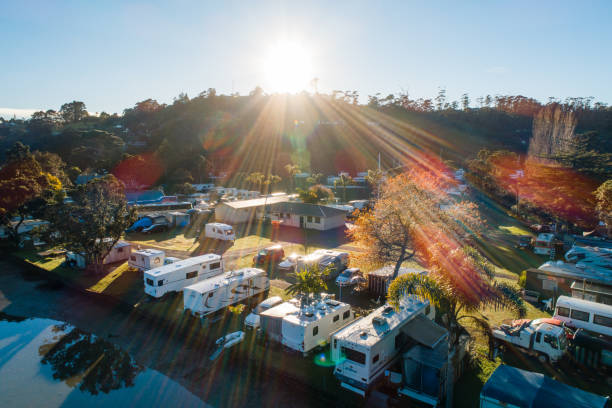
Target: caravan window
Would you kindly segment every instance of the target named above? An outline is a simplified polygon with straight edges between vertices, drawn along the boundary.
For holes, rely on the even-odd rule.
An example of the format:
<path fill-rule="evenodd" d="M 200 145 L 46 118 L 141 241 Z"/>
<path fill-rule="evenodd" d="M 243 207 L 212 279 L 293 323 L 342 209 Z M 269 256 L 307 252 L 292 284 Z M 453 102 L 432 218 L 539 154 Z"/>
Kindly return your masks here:
<path fill-rule="evenodd" d="M 164 280 L 160 280 L 156 283 L 158 283 L 158 286 L 163 286 L 164 282 Z"/>
<path fill-rule="evenodd" d="M 365 364 L 366 360 L 366 358 L 365 354 L 355 350 L 343 347 L 341 347 L 341 352 L 346 358 L 346 359 L 359 364 Z"/>
<path fill-rule="evenodd" d="M 337 315 L 333 317 L 333 322 L 335 322 L 339 320 L 339 315 Z"/>
<path fill-rule="evenodd" d="M 154 286 L 154 281 L 151 279 L 147 278 L 146 281 L 147 284 L 151 286 Z"/>
<path fill-rule="evenodd" d="M 197 277 L 197 271 L 192 271 L 194 272 L 187 272 L 186 275 L 186 279 L 192 279 L 196 277 Z"/>
<path fill-rule="evenodd" d="M 580 311 L 581 310 L 572 309 L 571 312 L 571 318 L 587 322 L 589 321 L 590 315 L 588 312 Z"/>
<path fill-rule="evenodd" d="M 318 326 L 315 326 L 313 329 L 313 336 L 316 336 L 318 333 Z"/>
<path fill-rule="evenodd" d="M 136 256 L 131 256 L 130 259 L 132 261 L 136 261 Z"/>
<path fill-rule="evenodd" d="M 343 315 L 343 320 L 349 318 L 350 316 L 350 310 L 348 310 L 344 312 Z"/>
<path fill-rule="evenodd" d="M 570 313 L 570 309 L 565 307 L 557 306 L 556 314 L 560 316 L 567 317 L 569 317 Z"/>
<path fill-rule="evenodd" d="M 379 358 L 379 354 L 375 355 L 372 361 L 373 364 L 377 362 L 378 362 Z"/>
<path fill-rule="evenodd" d="M 211 263 L 210 266 L 211 271 L 213 269 L 219 269 L 221 265 L 221 263 L 219 262 L 214 262 L 216 263 Z"/>
<path fill-rule="evenodd" d="M 123 247 L 119 247 L 118 249 L 117 247 L 117 252 L 120 253 L 124 252 L 123 251 Z"/>
<path fill-rule="evenodd" d="M 599 325 L 612 328 L 612 318 L 605 316 L 595 314 L 593 319 L 593 323 Z"/>

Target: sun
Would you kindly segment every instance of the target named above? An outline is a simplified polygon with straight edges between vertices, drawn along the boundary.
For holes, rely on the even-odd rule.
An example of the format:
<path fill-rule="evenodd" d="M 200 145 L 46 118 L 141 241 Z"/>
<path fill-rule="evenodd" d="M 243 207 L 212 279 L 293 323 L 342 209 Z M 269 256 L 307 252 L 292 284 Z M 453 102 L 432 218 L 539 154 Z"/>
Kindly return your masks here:
<path fill-rule="evenodd" d="M 265 91 L 284 93 L 295 93 L 307 89 L 313 77 L 312 60 L 310 52 L 301 44 L 293 41 L 283 40 L 270 45 L 265 55 L 263 67 L 266 79 L 266 84 L 264 87 Z"/>

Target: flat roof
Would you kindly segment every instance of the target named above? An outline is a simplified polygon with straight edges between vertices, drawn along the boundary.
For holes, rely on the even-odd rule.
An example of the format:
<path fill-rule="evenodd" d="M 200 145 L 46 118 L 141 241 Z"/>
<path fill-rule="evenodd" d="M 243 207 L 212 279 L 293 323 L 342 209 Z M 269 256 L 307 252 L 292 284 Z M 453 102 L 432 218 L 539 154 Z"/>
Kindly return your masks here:
<path fill-rule="evenodd" d="M 166 253 L 162 250 L 158 250 L 156 249 L 144 248 L 146 249 L 141 249 L 132 251 L 132 254 L 147 255 L 160 255 Z"/>
<path fill-rule="evenodd" d="M 266 272 L 261 269 L 255 268 L 244 268 L 238 270 L 230 271 L 220 275 L 201 281 L 189 286 L 185 287 L 186 290 L 190 290 L 199 293 L 206 293 L 220 287 L 225 286 L 234 281 L 240 281 L 262 275 L 266 276 Z"/>
<path fill-rule="evenodd" d="M 572 264 L 566 263 L 562 261 L 558 261 L 554 262 L 547 262 L 536 269 L 531 268 L 527 271 L 542 273 L 548 273 L 557 276 L 580 280 L 586 280 L 592 282 L 600 283 L 608 286 L 612 286 L 612 274 L 607 270 L 603 268 L 595 268 L 591 267 L 583 268 L 579 268 Z"/>
<path fill-rule="evenodd" d="M 395 310 L 394 308 L 387 304 L 377 309 L 368 315 L 343 328 L 334 335 L 335 338 L 369 347 L 379 342 L 387 333 L 404 324 L 413 318 L 426 307 L 426 303 L 414 298 L 407 298 L 401 305 L 399 310 Z M 383 324 L 374 324 L 374 319 L 385 323 Z"/>
<path fill-rule="evenodd" d="M 295 312 L 287 314 L 284 319 L 290 323 L 302 326 L 307 326 L 312 323 L 321 319 L 326 316 L 337 312 L 348 307 L 350 310 L 350 305 L 331 299 L 322 299 L 315 303 L 298 310 Z"/>
<path fill-rule="evenodd" d="M 572 308 L 583 308 L 595 313 L 601 313 L 612 317 L 612 305 L 608 305 L 577 298 L 565 296 L 560 296 L 557 300 L 556 304 L 562 303 L 562 306 L 568 305 Z"/>
<path fill-rule="evenodd" d="M 288 200 L 288 196 L 284 195 L 272 195 L 274 196 L 263 197 L 259 197 L 254 199 L 244 200 L 230 201 L 221 203 L 220 205 L 225 205 L 234 209 L 252 208 L 257 207 L 269 205 L 284 202 Z"/>
<path fill-rule="evenodd" d="M 177 262 L 161 266 L 151 270 L 144 272 L 147 274 L 154 275 L 158 275 L 167 273 L 178 269 L 195 265 L 200 264 L 206 262 L 221 261 L 222 257 L 216 254 L 207 254 L 199 256 L 188 258 L 182 260 Z"/>
<path fill-rule="evenodd" d="M 388 265 L 376 270 L 369 273 L 369 275 L 372 275 L 386 277 L 391 277 L 394 270 L 394 266 Z M 411 268 L 405 267 L 400 267 L 398 274 L 399 276 L 410 273 L 415 274 L 426 274 L 427 272 L 426 270 L 422 269 Z"/>
<path fill-rule="evenodd" d="M 265 311 L 259 314 L 262 316 L 267 316 L 277 318 L 282 318 L 288 315 L 288 314 L 297 312 L 299 309 L 299 301 L 295 299 L 291 299 L 290 301 L 284 302 Z"/>

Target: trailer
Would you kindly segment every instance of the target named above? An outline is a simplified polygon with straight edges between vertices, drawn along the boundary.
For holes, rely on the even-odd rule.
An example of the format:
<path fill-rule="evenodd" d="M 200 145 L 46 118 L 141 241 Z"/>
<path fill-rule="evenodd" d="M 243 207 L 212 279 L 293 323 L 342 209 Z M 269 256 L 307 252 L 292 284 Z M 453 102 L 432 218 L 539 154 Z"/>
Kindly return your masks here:
<path fill-rule="evenodd" d="M 305 354 L 318 347 L 322 347 L 329 343 L 332 334 L 354 320 L 355 316 L 349 304 L 343 303 L 330 298 L 323 298 L 303 307 L 292 313 L 285 315 L 282 320 L 282 336 L 281 343 L 288 348 Z"/>
<path fill-rule="evenodd" d="M 125 261 L 129 259 L 131 252 L 131 244 L 121 240 L 116 243 L 103 260 L 103 264 L 111 264 Z M 68 265 L 76 268 L 83 269 L 87 266 L 85 254 L 81 253 L 77 253 L 70 251 L 66 253 L 66 261 Z M 111 238 L 107 238 L 104 240 L 108 240 Z"/>
<path fill-rule="evenodd" d="M 399 354 L 403 347 L 409 343 L 409 337 L 406 331 L 407 325 L 419 315 L 423 315 L 430 319 L 435 315 L 428 300 L 421 300 L 414 297 L 406 297 L 398 310 L 388 305 L 382 306 L 367 316 L 361 318 L 332 335 L 331 357 L 335 364 L 334 374 L 341 382 L 342 387 L 364 396 L 372 384 L 399 358 Z"/>
<path fill-rule="evenodd" d="M 612 305 L 608 305 L 577 298 L 564 296 L 560 296 L 557 300 L 555 307 L 554 318 L 562 321 L 571 327 L 580 328 L 595 333 L 604 335 L 612 338 Z"/>
<path fill-rule="evenodd" d="M 151 249 L 141 249 L 132 251 L 128 260 L 128 265 L 133 268 L 143 271 L 155 268 L 164 265 L 165 252 L 161 250 Z"/>
<path fill-rule="evenodd" d="M 541 233 L 536 237 L 533 250 L 535 254 L 544 255 L 550 255 L 553 245 L 555 237 L 553 233 Z"/>
<path fill-rule="evenodd" d="M 205 225 L 205 237 L 208 238 L 221 240 L 226 241 L 235 241 L 235 234 L 232 226 L 226 224 L 220 223 L 209 223 Z"/>
<path fill-rule="evenodd" d="M 266 272 L 260 269 L 254 268 L 245 268 L 228 272 L 189 286 L 186 286 L 183 290 L 183 296 L 184 310 L 198 317 L 209 315 L 226 307 L 240 302 L 258 295 L 265 296 L 269 290 L 270 285 Z"/>
<path fill-rule="evenodd" d="M 144 279 L 145 293 L 155 298 L 159 298 L 170 292 L 179 292 L 184 288 L 197 282 L 217 276 L 223 273 L 223 262 L 221 256 L 216 254 L 208 254 L 186 259 L 150 270 L 144 272 Z"/>

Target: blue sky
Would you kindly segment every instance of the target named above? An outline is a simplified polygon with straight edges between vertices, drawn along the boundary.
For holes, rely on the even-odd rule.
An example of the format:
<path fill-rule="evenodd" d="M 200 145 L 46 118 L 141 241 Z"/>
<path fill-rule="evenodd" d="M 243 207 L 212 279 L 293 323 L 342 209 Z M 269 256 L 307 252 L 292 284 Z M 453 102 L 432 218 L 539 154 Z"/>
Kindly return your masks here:
<path fill-rule="evenodd" d="M 549 97 L 590 96 L 608 103 L 612 102 L 612 2 L 528 1 L 315 1 L 291 2 L 271 1 L 215 2 L 178 0 L 170 2 L 118 1 L 21 1 L 0 3 L 0 115 L 14 109 L 58 109 L 62 103 L 76 99 L 84 101 L 90 112 L 119 112 L 148 97 L 168 103 L 182 91 L 193 97 L 210 86 L 222 93 L 236 91 L 245 94 L 258 85 L 270 89 L 275 88 L 262 60 L 272 44 L 284 38 L 303 47 L 308 53 L 313 75 L 319 78 L 319 90 L 326 92 L 336 89 L 358 90 L 362 97 L 378 92 L 385 94 L 406 90 L 414 97 L 434 96 L 440 86 L 445 87 L 450 98 L 455 99 L 467 91 L 473 99 L 484 94 L 521 94 L 545 100 Z"/>

